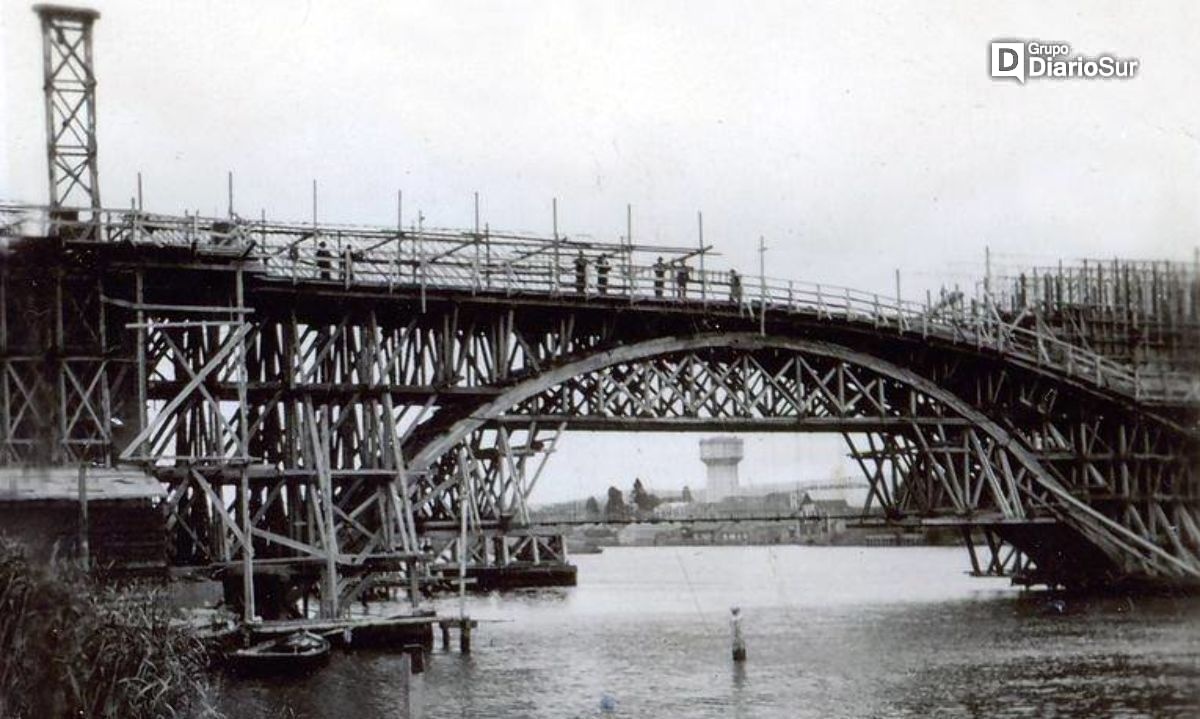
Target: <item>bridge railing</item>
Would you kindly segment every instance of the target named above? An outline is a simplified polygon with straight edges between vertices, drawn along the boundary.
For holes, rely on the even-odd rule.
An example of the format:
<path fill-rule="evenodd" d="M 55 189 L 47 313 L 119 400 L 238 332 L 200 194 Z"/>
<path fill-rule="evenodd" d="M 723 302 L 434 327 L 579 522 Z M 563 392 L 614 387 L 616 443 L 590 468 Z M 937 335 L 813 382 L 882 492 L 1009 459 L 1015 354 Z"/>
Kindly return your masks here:
<path fill-rule="evenodd" d="M 1146 402 L 1200 401 L 1200 380 L 1187 374 L 1166 372 L 1147 373 L 1037 330 L 1005 323 L 991 307 L 954 298 L 938 303 L 919 303 L 846 287 L 746 274 L 704 266 L 717 254 L 708 248 L 598 242 L 587 238 L 545 237 L 529 234 L 423 228 L 389 228 L 159 215 L 133 210 L 104 210 L 86 219 L 71 211 L 52 214 L 44 208 L 19 205 L 0 205 L 0 236 L 55 236 L 73 240 L 190 248 L 197 253 L 237 255 L 253 261 L 264 275 L 281 280 L 338 283 L 344 286 L 380 286 L 511 294 L 541 294 L 591 300 L 697 305 L 760 319 L 775 313 L 799 313 L 822 319 L 867 323 L 878 329 L 937 337 L 992 350 L 1036 366 L 1044 366 Z"/>

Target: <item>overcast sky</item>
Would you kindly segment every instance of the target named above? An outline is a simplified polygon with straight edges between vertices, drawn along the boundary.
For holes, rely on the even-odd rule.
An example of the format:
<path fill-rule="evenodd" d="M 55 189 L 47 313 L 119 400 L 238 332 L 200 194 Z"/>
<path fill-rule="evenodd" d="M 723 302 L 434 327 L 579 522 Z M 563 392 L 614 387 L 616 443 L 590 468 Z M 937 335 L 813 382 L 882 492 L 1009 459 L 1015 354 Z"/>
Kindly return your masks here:
<path fill-rule="evenodd" d="M 322 220 L 393 224 L 397 189 L 435 225 L 469 226 L 472 191 L 481 192 L 484 220 L 499 228 L 549 231 L 551 197 L 558 197 L 565 232 L 614 237 L 623 230 L 625 202 L 634 203 L 635 238 L 692 245 L 696 212 L 704 210 L 706 235 L 730 263 L 757 271 L 757 236 L 767 237 L 769 274 L 891 292 L 897 267 L 911 299 L 942 281 L 968 283 L 989 244 L 1003 263 L 1120 256 L 1189 258 L 1197 241 L 1200 176 L 1200 11 L 1194 3 L 895 3 L 569 2 L 92 2 L 102 15 L 96 28 L 101 186 L 105 205 L 126 206 L 142 170 L 149 210 L 223 212 L 226 170 L 235 172 L 237 211 L 286 219 L 310 216 L 310 179 L 319 179 Z M 39 31 L 29 3 L 0 2 L 0 200 L 46 201 Z M 683 449 L 695 477 L 702 473 L 693 436 L 567 441 L 539 498 L 549 500 L 599 488 L 641 472 L 663 487 L 691 480 L 677 467 Z M 1140 58 L 1139 76 L 1131 81 L 993 82 L 987 73 L 988 42 L 999 37 L 1066 41 L 1078 52 Z M 837 460 L 836 443 L 774 437 L 750 442 L 748 462 L 780 475 L 825 473 Z M 635 447 L 637 452 L 608 452 L 609 462 L 579 461 L 600 448 Z"/>

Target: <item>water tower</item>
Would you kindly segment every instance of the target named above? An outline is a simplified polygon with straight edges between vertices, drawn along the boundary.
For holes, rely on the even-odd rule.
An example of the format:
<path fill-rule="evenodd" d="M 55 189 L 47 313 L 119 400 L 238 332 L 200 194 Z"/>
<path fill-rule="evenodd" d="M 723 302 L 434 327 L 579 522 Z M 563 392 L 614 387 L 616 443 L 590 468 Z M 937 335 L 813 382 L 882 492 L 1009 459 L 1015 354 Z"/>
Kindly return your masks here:
<path fill-rule="evenodd" d="M 716 502 L 738 493 L 738 465 L 744 455 L 742 438 L 730 436 L 720 436 L 701 439 L 700 444 L 700 457 L 707 467 L 705 498 L 707 502 Z"/>

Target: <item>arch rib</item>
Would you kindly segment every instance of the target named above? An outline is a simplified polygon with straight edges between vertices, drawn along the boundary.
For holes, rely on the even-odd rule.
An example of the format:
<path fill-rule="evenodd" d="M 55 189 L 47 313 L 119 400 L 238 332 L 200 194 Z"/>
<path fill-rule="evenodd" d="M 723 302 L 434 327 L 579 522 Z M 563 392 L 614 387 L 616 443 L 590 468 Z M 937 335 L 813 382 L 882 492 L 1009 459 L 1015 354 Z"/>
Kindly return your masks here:
<path fill-rule="evenodd" d="M 471 433 L 501 416 L 512 407 L 571 378 L 600 370 L 613 365 L 643 361 L 660 355 L 710 349 L 750 351 L 777 349 L 823 356 L 866 368 L 909 386 L 940 402 L 988 436 L 997 448 L 1007 452 L 1027 470 L 1035 483 L 1053 499 L 1055 503 L 1048 503 L 1035 495 L 1031 499 L 1042 504 L 1103 549 L 1119 567 L 1127 567 L 1130 557 L 1169 575 L 1200 580 L 1200 568 L 1175 556 L 1106 516 L 1074 496 L 1058 482 L 1023 444 L 1003 427 L 953 393 L 910 370 L 869 354 L 840 345 L 814 340 L 749 333 L 707 333 L 683 337 L 662 337 L 633 344 L 596 351 L 574 358 L 527 376 L 504 388 L 493 398 L 452 422 L 416 449 L 409 464 L 412 471 L 426 471 L 442 456 Z M 1005 515 L 1020 513 L 1010 507 Z"/>

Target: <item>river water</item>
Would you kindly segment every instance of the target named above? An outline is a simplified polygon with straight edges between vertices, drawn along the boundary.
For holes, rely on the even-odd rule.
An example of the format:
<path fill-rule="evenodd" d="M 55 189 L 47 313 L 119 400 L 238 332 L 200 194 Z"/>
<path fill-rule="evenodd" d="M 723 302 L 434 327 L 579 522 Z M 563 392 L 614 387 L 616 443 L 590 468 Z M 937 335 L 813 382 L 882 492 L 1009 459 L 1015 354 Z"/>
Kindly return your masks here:
<path fill-rule="evenodd" d="M 608 548 L 602 555 L 576 555 L 580 582 L 576 588 L 536 590 L 467 598 L 466 611 L 481 622 L 469 657 L 437 648 L 412 688 L 418 716 L 430 719 L 457 717 L 764 717 L 955 717 L 1200 716 L 1200 598 L 1124 598 L 1068 599 L 1061 613 L 1042 594 L 1014 591 L 1005 580 L 966 577 L 966 553 L 953 547 L 879 548 L 777 546 Z M 397 680 L 400 660 L 385 654 L 337 654 L 325 670 L 303 682 L 227 684 L 226 707 L 234 717 L 402 717 L 403 692 Z M 749 657 L 743 666 L 730 661 L 729 608 L 740 605 Z M 440 600 L 439 612 L 457 613 L 458 599 Z"/>

